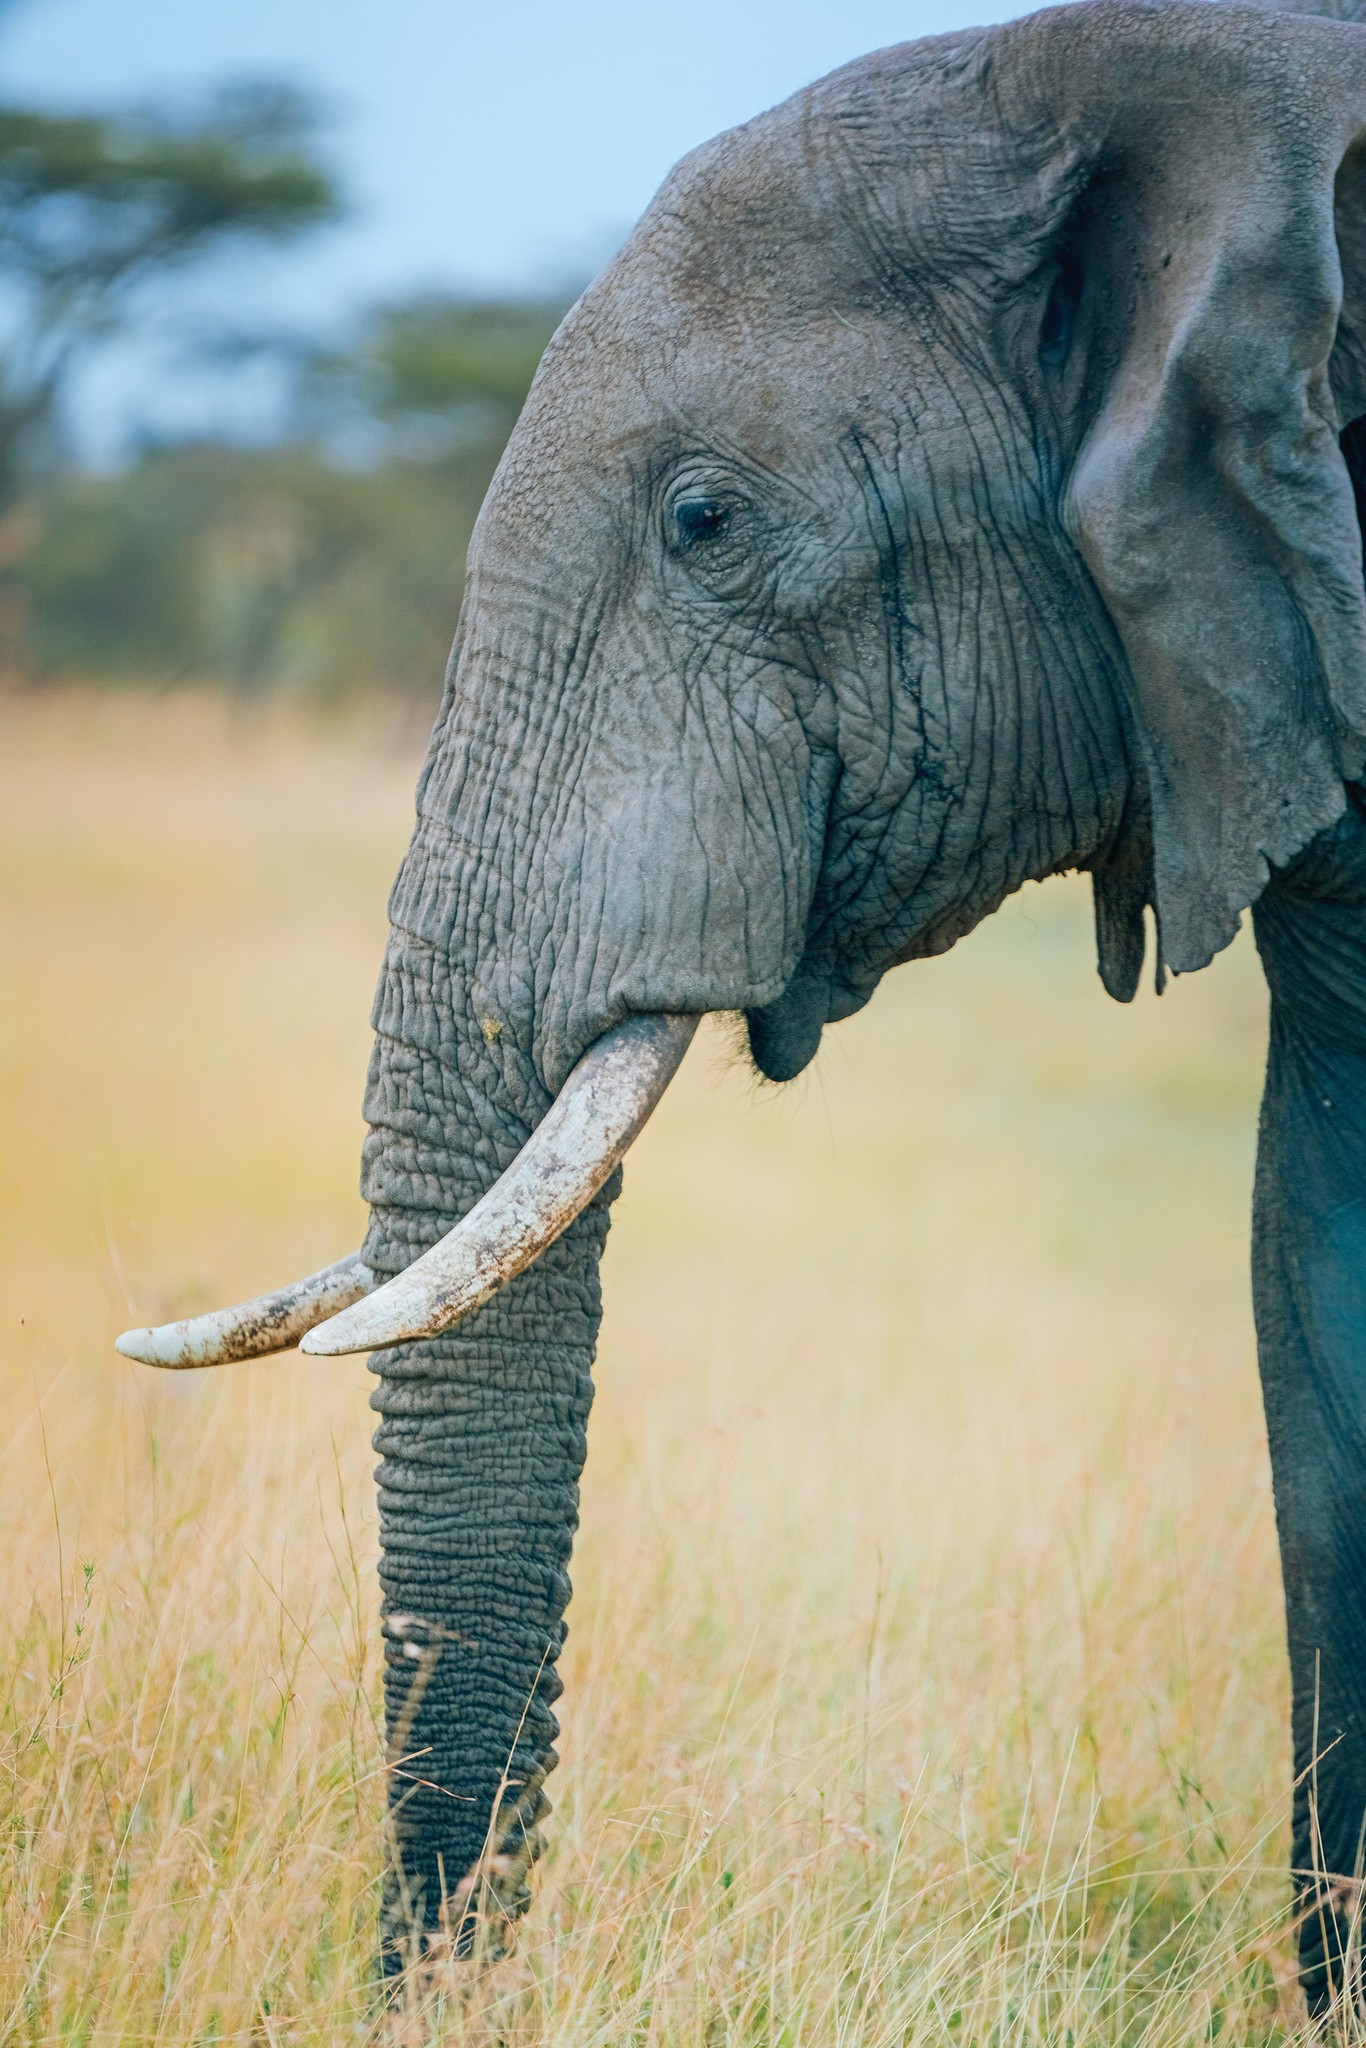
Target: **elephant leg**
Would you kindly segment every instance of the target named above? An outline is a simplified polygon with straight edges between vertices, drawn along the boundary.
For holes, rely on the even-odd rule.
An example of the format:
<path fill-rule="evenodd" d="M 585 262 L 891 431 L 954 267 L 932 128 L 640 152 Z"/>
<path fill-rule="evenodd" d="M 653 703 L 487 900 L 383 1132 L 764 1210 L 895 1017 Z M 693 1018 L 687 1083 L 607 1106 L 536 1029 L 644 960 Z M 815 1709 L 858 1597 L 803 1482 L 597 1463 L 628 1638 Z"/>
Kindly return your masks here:
<path fill-rule="evenodd" d="M 1260 1130 L 1253 1238 L 1254 1301 L 1283 1573 L 1291 1676 L 1295 1775 L 1293 1853 L 1302 1978 L 1311 2011 L 1322 2015 L 1343 1999 L 1363 2004 L 1361 1885 L 1366 1853 L 1366 822 L 1355 794 L 1346 817 L 1273 881 L 1253 915 L 1272 1000 L 1269 1056 Z"/>

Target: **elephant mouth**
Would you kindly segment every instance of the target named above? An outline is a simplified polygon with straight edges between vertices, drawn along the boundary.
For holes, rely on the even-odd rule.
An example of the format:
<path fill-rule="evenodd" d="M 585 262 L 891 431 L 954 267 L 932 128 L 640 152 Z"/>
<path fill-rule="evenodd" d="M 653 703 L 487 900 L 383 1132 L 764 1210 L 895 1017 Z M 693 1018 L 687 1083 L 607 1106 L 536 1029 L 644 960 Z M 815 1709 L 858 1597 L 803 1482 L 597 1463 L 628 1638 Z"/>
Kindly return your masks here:
<path fill-rule="evenodd" d="M 816 1055 L 825 1025 L 831 1019 L 830 994 L 827 978 L 800 967 L 781 995 L 771 1004 L 745 1012 L 751 1056 L 758 1071 L 771 1082 L 786 1082 L 798 1076 Z"/>
<path fill-rule="evenodd" d="M 180 1369 L 226 1364 L 294 1347 L 325 1357 L 362 1352 L 444 1334 L 479 1308 L 558 1239 L 601 1189 L 663 1096 L 701 1021 L 697 1015 L 654 1013 L 632 1016 L 597 1039 L 573 1068 L 550 1109 L 502 1176 L 440 1241 L 383 1287 L 358 1254 L 264 1297 L 180 1322 L 126 1332 L 116 1340 L 119 1353 L 150 1365 Z"/>

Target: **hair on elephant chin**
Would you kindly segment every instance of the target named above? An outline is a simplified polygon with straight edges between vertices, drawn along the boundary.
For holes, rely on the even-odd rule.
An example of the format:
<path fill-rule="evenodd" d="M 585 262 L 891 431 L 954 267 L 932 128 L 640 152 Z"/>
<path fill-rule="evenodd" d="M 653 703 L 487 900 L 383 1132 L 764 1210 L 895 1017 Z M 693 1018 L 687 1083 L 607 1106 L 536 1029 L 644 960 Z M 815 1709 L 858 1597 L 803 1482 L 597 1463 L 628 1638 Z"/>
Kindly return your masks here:
<path fill-rule="evenodd" d="M 742 1068 L 756 1088 L 763 1089 L 771 1085 L 754 1060 L 750 1042 L 748 1018 L 745 1011 L 737 1010 L 711 1012 L 710 1020 L 716 1045 L 716 1067 L 718 1072 L 724 1069 Z"/>
<path fill-rule="evenodd" d="M 715 1070 L 719 1072 L 741 1068 L 751 1084 L 756 1098 L 760 1099 L 788 1083 L 796 1075 L 776 1075 L 768 1071 L 756 1057 L 753 1036 L 755 1018 L 764 1014 L 736 1009 L 709 1013 L 716 1046 Z"/>

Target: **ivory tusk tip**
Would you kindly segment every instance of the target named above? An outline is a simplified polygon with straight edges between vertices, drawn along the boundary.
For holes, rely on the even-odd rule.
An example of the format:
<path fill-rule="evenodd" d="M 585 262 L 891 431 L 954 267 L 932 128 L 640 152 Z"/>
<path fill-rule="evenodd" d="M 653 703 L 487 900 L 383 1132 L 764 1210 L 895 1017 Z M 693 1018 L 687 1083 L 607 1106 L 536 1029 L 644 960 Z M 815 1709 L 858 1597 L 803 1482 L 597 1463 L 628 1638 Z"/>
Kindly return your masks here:
<path fill-rule="evenodd" d="M 156 1356 L 156 1331 L 150 1328 L 139 1328 L 124 1332 L 115 1341 L 115 1350 L 124 1356 L 145 1364 L 155 1364 L 160 1362 Z"/>
<path fill-rule="evenodd" d="M 186 1344 L 183 1328 L 168 1326 L 138 1328 L 124 1332 L 115 1341 L 115 1348 L 121 1355 L 152 1367 L 176 1369 L 199 1363 L 191 1347 Z"/>
<path fill-rule="evenodd" d="M 343 1312 L 314 1328 L 301 1339 L 298 1348 L 301 1352 L 318 1356 L 340 1356 L 377 1348 L 374 1341 L 364 1336 L 353 1339 L 349 1333 L 349 1311 Z"/>
<path fill-rule="evenodd" d="M 165 1369 L 196 1369 L 261 1357 L 292 1348 L 312 1325 L 362 1299 L 374 1285 L 374 1274 L 356 1253 L 313 1275 L 267 1295 L 225 1309 L 159 1326 L 126 1331 L 114 1341 L 117 1352 L 142 1364 Z"/>
<path fill-rule="evenodd" d="M 126 1357 L 152 1367 L 176 1369 L 202 1362 L 186 1342 L 183 1330 L 174 1325 L 140 1328 L 124 1332 L 115 1341 L 115 1350 Z"/>

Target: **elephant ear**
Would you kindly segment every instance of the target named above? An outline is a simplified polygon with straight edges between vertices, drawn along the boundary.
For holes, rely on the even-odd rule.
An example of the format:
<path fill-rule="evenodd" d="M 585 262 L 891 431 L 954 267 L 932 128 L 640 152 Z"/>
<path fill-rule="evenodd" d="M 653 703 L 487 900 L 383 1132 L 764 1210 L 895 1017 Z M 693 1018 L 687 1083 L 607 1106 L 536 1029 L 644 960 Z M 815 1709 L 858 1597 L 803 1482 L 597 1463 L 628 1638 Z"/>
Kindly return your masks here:
<path fill-rule="evenodd" d="M 1147 777 L 1148 815 L 1097 882 L 1103 972 L 1116 995 L 1131 994 L 1141 959 L 1144 896 L 1157 911 L 1160 971 L 1198 969 L 1228 942 L 1269 876 L 1342 812 L 1344 788 L 1366 765 L 1366 605 L 1354 494 L 1338 436 L 1366 407 L 1366 28 L 1327 19 L 1174 1 L 1169 5 L 1085 4 L 1013 24 L 977 46 L 1006 136 L 1046 137 L 1050 162 L 1065 166 L 1066 210 L 1055 236 L 1055 259 L 1075 281 L 1072 459 L 1062 509 L 1128 656 L 1134 727 Z"/>

